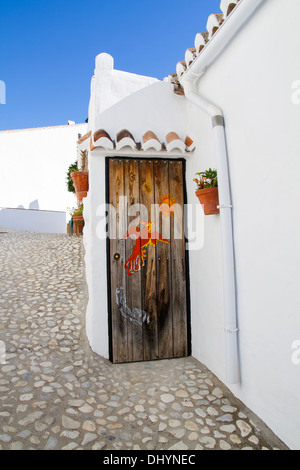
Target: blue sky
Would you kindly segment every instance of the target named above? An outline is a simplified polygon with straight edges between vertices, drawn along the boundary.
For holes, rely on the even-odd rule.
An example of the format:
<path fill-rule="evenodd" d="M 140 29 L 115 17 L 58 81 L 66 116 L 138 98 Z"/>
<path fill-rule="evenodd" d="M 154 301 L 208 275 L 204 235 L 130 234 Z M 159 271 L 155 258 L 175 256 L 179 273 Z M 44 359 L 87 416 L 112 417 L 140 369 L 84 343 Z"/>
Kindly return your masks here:
<path fill-rule="evenodd" d="M 84 122 L 87 116 L 90 91 L 90 81 L 93 74 L 96 54 L 107 52 L 113 56 L 116 69 L 154 77 L 161 79 L 176 71 L 176 63 L 184 59 L 185 49 L 194 46 L 195 33 L 205 31 L 208 14 L 220 12 L 220 0 L 154 0 L 150 1 L 140 0 L 88 0 L 84 1 L 72 0 L 0 0 L 0 79 L 6 83 L 6 104 L 0 104 L 0 130 L 60 125 L 66 124 L 68 120 Z"/>

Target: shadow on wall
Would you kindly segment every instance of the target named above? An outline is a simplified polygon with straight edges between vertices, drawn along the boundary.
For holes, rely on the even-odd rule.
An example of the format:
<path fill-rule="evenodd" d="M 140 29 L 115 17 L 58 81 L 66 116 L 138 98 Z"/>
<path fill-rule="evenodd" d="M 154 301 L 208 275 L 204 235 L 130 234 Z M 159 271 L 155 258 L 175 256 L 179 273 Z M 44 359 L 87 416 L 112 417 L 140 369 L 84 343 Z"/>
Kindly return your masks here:
<path fill-rule="evenodd" d="M 39 210 L 39 204 L 37 199 L 33 201 L 29 204 L 29 209 L 35 210 Z"/>
<path fill-rule="evenodd" d="M 39 206 L 38 199 L 36 199 L 32 201 L 29 205 L 29 209 L 34 210 L 39 210 Z M 26 208 L 22 205 L 20 205 L 16 208 L 19 209 L 24 209 Z"/>
<path fill-rule="evenodd" d="M 23 230 L 44 233 L 62 233 L 66 234 L 66 212 L 58 211 L 53 211 L 39 210 L 39 204 L 37 199 L 30 203 L 29 209 L 25 209 L 21 204 L 16 208 L 0 208 L 0 227 L 5 228 L 10 228 L 18 230 Z"/>

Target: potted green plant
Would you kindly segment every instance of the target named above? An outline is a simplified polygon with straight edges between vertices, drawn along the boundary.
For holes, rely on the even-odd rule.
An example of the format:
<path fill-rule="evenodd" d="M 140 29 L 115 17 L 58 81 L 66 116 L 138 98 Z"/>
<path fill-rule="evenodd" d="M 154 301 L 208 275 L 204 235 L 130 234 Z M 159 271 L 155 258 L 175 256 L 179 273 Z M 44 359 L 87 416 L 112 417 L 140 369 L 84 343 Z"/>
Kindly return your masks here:
<path fill-rule="evenodd" d="M 67 172 L 66 183 L 68 191 L 72 193 L 75 193 L 75 189 L 73 183 L 73 181 L 71 177 L 71 173 L 75 171 L 78 171 L 78 168 L 77 161 L 70 165 Z"/>
<path fill-rule="evenodd" d="M 218 185 L 217 170 L 209 168 L 208 170 L 201 172 L 196 173 L 197 178 L 193 180 L 197 185 L 196 195 L 203 207 L 205 215 L 215 214 L 219 214 L 218 204 L 219 206 Z"/>
<path fill-rule="evenodd" d="M 72 181 L 75 192 L 79 202 L 82 202 L 82 199 L 87 196 L 87 194 L 89 187 L 88 170 L 86 170 L 87 164 L 87 158 L 86 151 L 81 151 L 81 163 L 79 169 L 76 162 L 76 166 L 69 167 L 69 177 Z"/>

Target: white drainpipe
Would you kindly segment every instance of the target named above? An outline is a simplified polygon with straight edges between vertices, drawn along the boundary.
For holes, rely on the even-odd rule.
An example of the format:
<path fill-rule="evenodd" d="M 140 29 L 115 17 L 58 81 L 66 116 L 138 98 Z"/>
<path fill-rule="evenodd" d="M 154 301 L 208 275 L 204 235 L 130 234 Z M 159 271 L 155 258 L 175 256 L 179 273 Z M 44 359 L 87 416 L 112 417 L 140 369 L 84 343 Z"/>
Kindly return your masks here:
<path fill-rule="evenodd" d="M 232 206 L 230 190 L 227 151 L 224 122 L 223 113 L 219 108 L 211 104 L 192 91 L 188 91 L 185 85 L 185 95 L 189 100 L 208 113 L 212 118 L 213 131 L 215 144 L 218 175 L 219 203 L 220 211 L 220 219 L 222 238 L 223 273 L 224 295 L 224 323 L 225 335 L 226 357 L 226 380 L 228 384 L 235 384 L 240 381 L 239 367 L 238 346 L 237 331 L 238 333 L 237 322 L 236 293 L 234 250 L 232 218 Z"/>
<path fill-rule="evenodd" d="M 237 310 L 236 287 L 236 273 L 235 266 L 232 209 L 227 148 L 223 113 L 221 109 L 203 98 L 194 91 L 194 83 L 204 74 L 206 70 L 235 36 L 239 30 L 264 0 L 240 0 L 233 12 L 211 39 L 209 43 L 195 60 L 191 67 L 180 77 L 180 81 L 185 91 L 186 98 L 211 116 L 216 153 L 218 176 L 220 219 L 222 238 L 223 273 L 224 295 L 224 322 L 226 354 L 226 380 L 228 384 L 236 384 L 240 382 L 240 374 L 238 344 Z"/>

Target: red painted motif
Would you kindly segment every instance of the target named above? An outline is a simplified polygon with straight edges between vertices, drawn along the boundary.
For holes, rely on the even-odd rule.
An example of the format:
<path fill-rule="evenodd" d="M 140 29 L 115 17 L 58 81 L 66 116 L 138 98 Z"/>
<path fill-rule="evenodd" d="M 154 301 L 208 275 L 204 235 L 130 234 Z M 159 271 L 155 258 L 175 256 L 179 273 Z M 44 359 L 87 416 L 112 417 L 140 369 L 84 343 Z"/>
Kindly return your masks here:
<path fill-rule="evenodd" d="M 158 241 L 163 242 L 168 244 L 172 243 L 169 240 L 165 239 L 157 232 L 151 232 L 151 223 L 142 221 L 136 226 L 131 226 L 125 235 L 122 240 L 129 238 L 129 237 L 136 240 L 135 244 L 133 248 L 132 253 L 130 257 L 127 261 L 124 266 L 127 271 L 127 274 L 130 276 L 138 272 L 145 263 L 145 259 L 147 255 L 147 251 L 146 249 L 149 244 L 155 247 Z"/>

